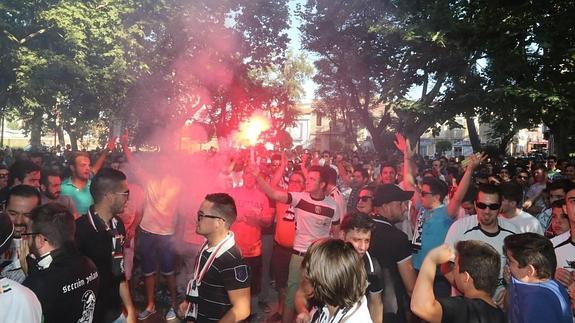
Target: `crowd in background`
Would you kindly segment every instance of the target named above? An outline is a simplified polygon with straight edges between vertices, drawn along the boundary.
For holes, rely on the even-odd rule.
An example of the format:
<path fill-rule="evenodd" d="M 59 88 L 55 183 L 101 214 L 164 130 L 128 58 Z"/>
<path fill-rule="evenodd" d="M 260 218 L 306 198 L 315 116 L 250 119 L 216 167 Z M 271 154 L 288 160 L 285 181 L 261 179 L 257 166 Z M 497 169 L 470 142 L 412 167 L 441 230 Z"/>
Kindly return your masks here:
<path fill-rule="evenodd" d="M 575 161 L 546 155 L 535 158 L 477 155 L 453 157 L 417 155 L 406 140 L 397 135 L 397 152 L 385 156 L 359 151 L 329 152 L 298 148 L 286 151 L 240 150 L 229 152 L 206 151 L 190 154 L 191 162 L 177 152 L 132 153 L 124 136 L 117 145 L 114 137 L 104 149 L 92 152 L 73 152 L 68 148 L 36 153 L 8 148 L 0 152 L 0 201 L 13 226 L 3 219 L 0 259 L 3 283 L 29 305 L 28 314 L 0 311 L 0 322 L 15 322 L 7 318 L 26 317 L 31 321 L 65 322 L 62 304 L 55 304 L 76 292 L 79 310 L 64 313 L 84 319 L 80 322 L 132 322 L 156 315 L 157 289 L 166 290 L 169 299 L 164 314 L 166 321 L 184 317 L 195 322 L 214 321 L 226 317 L 232 321 L 361 322 L 477 321 L 477 314 L 486 322 L 540 322 L 541 317 L 554 322 L 570 322 L 573 318 L 567 289 L 572 287 L 575 252 L 571 226 L 575 224 Z M 216 249 L 210 258 L 212 240 L 233 251 L 227 265 Z M 57 263 L 76 279 L 62 282 L 50 275 Z M 139 282 L 144 285 L 142 307 L 138 313 L 132 294 Z M 230 276 L 209 276 L 213 263 L 230 268 Z M 207 279 L 223 279 L 223 283 L 212 288 L 201 283 L 206 267 Z M 190 177 L 184 170 L 191 167 L 207 169 Z M 58 292 L 43 281 L 65 284 Z M 5 287 L 0 302 L 8 300 Z M 269 302 L 277 297 L 277 307 Z M 226 195 L 208 195 L 219 191 Z M 543 296 L 548 302 L 536 302 Z"/>

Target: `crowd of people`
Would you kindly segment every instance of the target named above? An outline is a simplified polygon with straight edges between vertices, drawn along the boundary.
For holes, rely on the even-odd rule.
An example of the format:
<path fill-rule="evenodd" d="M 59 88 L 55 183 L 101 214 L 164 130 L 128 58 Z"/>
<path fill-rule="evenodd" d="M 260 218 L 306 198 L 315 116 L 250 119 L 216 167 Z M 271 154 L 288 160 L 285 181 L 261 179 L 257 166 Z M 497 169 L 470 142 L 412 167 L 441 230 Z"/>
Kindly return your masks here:
<path fill-rule="evenodd" d="M 95 153 L 65 151 L 34 153 L 7 150 L 0 155 L 0 201 L 4 207 L 0 219 L 0 322 L 134 322 L 160 315 L 156 297 L 159 287 L 169 295 L 168 308 L 160 314 L 166 319 L 196 322 L 465 322 L 572 322 L 575 281 L 575 161 L 551 156 L 538 160 L 477 154 L 466 157 L 420 157 L 399 133 L 395 139 L 398 153 L 380 157 L 373 153 L 295 150 L 271 151 L 200 152 L 174 162 L 175 152 L 162 152 L 143 157 L 131 152 L 126 135 L 110 139 L 106 147 Z M 145 302 L 138 310 L 133 295 L 137 282 L 143 283 Z M 277 307 L 270 302 L 277 297 Z"/>

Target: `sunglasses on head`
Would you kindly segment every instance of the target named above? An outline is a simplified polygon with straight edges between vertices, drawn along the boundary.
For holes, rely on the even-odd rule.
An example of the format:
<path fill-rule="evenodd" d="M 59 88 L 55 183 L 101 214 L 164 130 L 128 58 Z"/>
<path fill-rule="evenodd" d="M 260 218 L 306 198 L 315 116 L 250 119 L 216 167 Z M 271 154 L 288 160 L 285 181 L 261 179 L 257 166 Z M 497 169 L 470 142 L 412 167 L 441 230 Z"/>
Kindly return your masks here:
<path fill-rule="evenodd" d="M 480 202 L 476 202 L 476 207 L 483 210 L 484 209 L 488 208 L 491 210 L 499 210 L 501 206 L 501 204 L 487 204 Z"/>

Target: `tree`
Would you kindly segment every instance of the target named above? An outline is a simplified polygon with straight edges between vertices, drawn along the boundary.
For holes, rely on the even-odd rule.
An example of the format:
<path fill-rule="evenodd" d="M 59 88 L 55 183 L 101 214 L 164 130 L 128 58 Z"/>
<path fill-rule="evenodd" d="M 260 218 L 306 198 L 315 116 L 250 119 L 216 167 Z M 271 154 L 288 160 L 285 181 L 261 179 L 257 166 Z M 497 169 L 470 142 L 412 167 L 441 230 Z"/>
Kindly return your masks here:
<path fill-rule="evenodd" d="M 569 119 L 573 114 L 573 76 L 574 22 L 570 18 L 575 12 L 573 2 L 555 1 L 534 4 L 530 3 L 504 2 L 497 6 L 486 0 L 466 2 L 449 0 L 422 1 L 342 1 L 310 0 L 301 11 L 303 43 L 306 48 L 318 55 L 316 81 L 319 85 L 318 95 L 328 109 L 335 111 L 349 110 L 357 113 L 361 123 L 371 134 L 378 150 L 385 150 L 386 133 L 399 131 L 415 142 L 423 132 L 437 124 L 442 124 L 460 113 L 469 120 L 478 114 L 483 122 L 501 114 L 499 124 L 514 123 L 511 131 L 543 120 L 564 139 L 574 132 L 556 121 L 559 115 Z M 510 132 L 500 133 L 502 146 L 509 140 Z M 478 149 L 478 138 L 471 137 L 474 149 Z"/>
<path fill-rule="evenodd" d="M 150 134 L 159 134 L 166 130 L 183 125 L 185 120 L 195 120 L 211 124 L 217 137 L 227 137 L 256 109 L 267 110 L 278 120 L 289 122 L 294 113 L 288 108 L 294 105 L 286 90 L 287 84 L 272 84 L 260 75 L 274 66 L 283 66 L 286 58 L 288 11 L 286 3 L 282 1 L 196 1 L 192 2 L 177 2 L 177 10 L 164 22 L 161 29 L 154 32 L 156 42 L 150 50 L 156 58 L 152 59 L 155 63 L 149 76 L 142 78 L 131 92 L 129 110 L 125 118 L 135 120 L 137 142 L 142 142 L 150 138 Z"/>
<path fill-rule="evenodd" d="M 441 155 L 443 155 L 445 152 L 453 150 L 452 149 L 452 145 L 451 141 L 445 140 L 440 140 L 435 143 L 435 148 L 437 153 Z"/>

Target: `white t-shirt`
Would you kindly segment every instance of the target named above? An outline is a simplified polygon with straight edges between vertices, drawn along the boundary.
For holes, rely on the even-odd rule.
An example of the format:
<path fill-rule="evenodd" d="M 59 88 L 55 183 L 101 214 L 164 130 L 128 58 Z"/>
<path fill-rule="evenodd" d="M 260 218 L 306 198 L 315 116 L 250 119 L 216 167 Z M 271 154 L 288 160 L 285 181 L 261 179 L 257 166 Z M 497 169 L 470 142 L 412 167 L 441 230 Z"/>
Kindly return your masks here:
<path fill-rule="evenodd" d="M 575 244 L 572 240 L 571 236 L 570 231 L 564 233 L 551 239 L 554 247 L 557 260 L 557 268 L 563 268 L 569 271 L 575 271 Z"/>
<path fill-rule="evenodd" d="M 455 248 L 456 243 L 460 241 L 477 240 L 487 243 L 497 250 L 500 255 L 501 259 L 500 273 L 497 288 L 496 295 L 503 290 L 503 272 L 505 264 L 505 256 L 503 253 L 504 238 L 508 236 L 517 233 L 518 229 L 511 223 L 502 218 L 498 218 L 499 231 L 496 233 L 490 233 L 481 229 L 476 215 L 472 215 L 458 220 L 452 224 L 445 238 L 445 242 Z M 452 294 L 454 294 L 452 288 Z"/>
<path fill-rule="evenodd" d="M 42 311 L 40 302 L 34 293 L 26 287 L 8 278 L 0 278 L 0 322 L 15 322 L 38 323 L 42 321 Z"/>
<path fill-rule="evenodd" d="M 356 302 L 351 308 L 344 310 L 338 310 L 332 318 L 330 315 L 327 306 L 324 306 L 320 308 L 316 308 L 310 313 L 312 318 L 309 323 L 335 323 L 339 322 L 352 323 L 371 323 L 373 322 L 370 315 L 369 310 L 367 306 L 367 299 L 364 295 L 357 304 Z"/>
<path fill-rule="evenodd" d="M 530 214 L 522 210 L 517 210 L 519 211 L 517 215 L 511 218 L 507 218 L 500 215 L 499 217 L 510 222 L 517 227 L 518 231 L 520 231 L 516 233 L 521 233 L 530 232 L 537 233 L 543 236 L 544 231 L 538 219 Z"/>
<path fill-rule="evenodd" d="M 296 227 L 293 249 L 300 252 L 306 252 L 311 243 L 318 239 L 328 237 L 330 232 L 331 225 L 338 225 L 341 218 L 341 210 L 338 210 L 336 203 L 331 197 L 327 196 L 322 200 L 318 201 L 313 199 L 308 192 L 289 192 L 289 204 L 294 207 Z"/>

